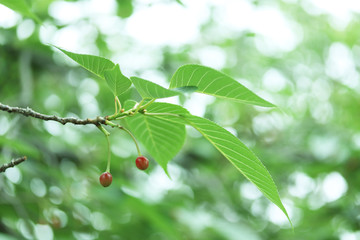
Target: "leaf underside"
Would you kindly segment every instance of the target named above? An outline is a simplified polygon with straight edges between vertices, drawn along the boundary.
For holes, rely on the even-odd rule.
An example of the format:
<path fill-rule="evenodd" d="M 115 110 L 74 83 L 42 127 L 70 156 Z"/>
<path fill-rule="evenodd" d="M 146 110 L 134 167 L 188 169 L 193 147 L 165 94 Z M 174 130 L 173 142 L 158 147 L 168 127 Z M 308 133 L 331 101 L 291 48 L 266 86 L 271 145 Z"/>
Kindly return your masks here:
<path fill-rule="evenodd" d="M 176 71 L 171 80 L 170 85 L 170 89 L 182 87 L 187 86 L 193 86 L 197 87 L 196 92 L 212 95 L 217 97 L 229 99 L 245 103 L 250 104 L 266 107 L 274 107 L 274 105 L 258 96 L 247 88 L 232 78 L 218 71 L 208 67 L 197 65 L 189 64 L 181 67 Z"/>

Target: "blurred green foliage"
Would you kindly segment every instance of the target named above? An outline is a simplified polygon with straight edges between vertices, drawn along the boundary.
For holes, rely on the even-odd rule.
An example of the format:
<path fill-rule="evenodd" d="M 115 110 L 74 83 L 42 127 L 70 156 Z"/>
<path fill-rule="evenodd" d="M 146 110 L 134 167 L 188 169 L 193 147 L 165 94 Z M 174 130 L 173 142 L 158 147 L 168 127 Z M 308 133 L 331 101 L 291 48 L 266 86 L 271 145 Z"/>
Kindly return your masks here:
<path fill-rule="evenodd" d="M 49 43 L 107 57 L 119 63 L 126 75 L 141 75 L 150 80 L 168 80 L 177 68 L 186 63 L 216 64 L 212 66 L 236 78 L 263 97 L 276 104 L 279 108 L 267 109 L 220 100 L 194 98 L 185 100 L 195 110 L 204 111 L 204 116 L 226 127 L 252 148 L 271 172 L 294 224 L 294 233 L 279 211 L 250 185 L 212 146 L 190 129 L 185 146 L 169 166 L 171 181 L 152 160 L 149 173 L 138 172 L 134 165 L 137 150 L 125 133 L 111 131 L 113 184 L 105 190 L 97 181 L 106 165 L 106 142 L 104 137 L 95 127 L 63 125 L 0 112 L 0 164 L 5 163 L 18 156 L 27 155 L 28 161 L 0 175 L 0 239 L 245 239 L 249 240 L 266 239 L 332 239 L 351 240 L 360 238 L 359 211 L 360 159 L 360 83 L 359 78 L 360 56 L 360 24 L 358 10 L 342 8 L 345 18 L 315 6 L 312 1 L 241 1 L 241 7 L 231 0 L 235 10 L 241 12 L 246 6 L 260 16 L 244 22 L 258 21 L 265 26 L 266 18 L 275 19 L 281 15 L 296 39 L 291 39 L 274 24 L 266 32 L 255 27 L 244 30 L 240 26 L 243 22 L 235 22 L 235 31 L 222 27 L 221 6 L 209 3 L 203 10 L 209 17 L 198 26 L 199 37 L 173 45 L 170 41 L 156 45 L 142 43 L 154 39 L 150 34 L 142 42 L 126 27 L 146 9 L 159 5 L 186 8 L 191 3 L 183 1 L 184 7 L 174 1 L 112 1 L 111 11 L 97 12 L 86 8 L 97 1 L 32 1 L 31 9 L 43 22 L 42 26 L 20 15 L 5 15 L 1 5 L 0 24 L 0 102 L 14 106 L 31 107 L 41 113 L 85 118 L 113 114 L 113 97 L 106 85 L 69 61 L 49 47 Z M 82 12 L 71 13 L 73 8 Z"/>

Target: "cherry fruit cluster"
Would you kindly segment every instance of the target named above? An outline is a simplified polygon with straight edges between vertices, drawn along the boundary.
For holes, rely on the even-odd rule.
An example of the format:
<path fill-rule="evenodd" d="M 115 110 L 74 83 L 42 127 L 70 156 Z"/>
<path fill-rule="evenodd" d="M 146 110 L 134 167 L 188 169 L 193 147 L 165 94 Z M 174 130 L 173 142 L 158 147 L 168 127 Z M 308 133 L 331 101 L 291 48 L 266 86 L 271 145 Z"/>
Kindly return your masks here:
<path fill-rule="evenodd" d="M 100 183 L 103 187 L 107 187 L 111 185 L 112 181 L 112 177 L 111 173 L 107 172 L 103 172 L 99 178 Z M 135 162 L 135 163 L 138 169 L 142 170 L 146 170 L 147 169 L 149 165 L 149 161 L 146 157 L 142 156 L 138 156 Z"/>

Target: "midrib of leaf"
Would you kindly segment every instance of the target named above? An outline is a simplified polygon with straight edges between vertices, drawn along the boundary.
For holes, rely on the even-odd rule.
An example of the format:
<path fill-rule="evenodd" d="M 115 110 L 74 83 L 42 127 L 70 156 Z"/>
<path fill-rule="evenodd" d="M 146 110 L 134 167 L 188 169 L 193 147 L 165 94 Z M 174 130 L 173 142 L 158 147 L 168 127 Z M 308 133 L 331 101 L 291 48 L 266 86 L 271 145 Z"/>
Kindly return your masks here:
<path fill-rule="evenodd" d="M 155 119 L 150 116 L 144 116 L 144 120 L 143 120 L 146 126 L 148 135 L 149 138 L 153 147 L 153 149 L 156 153 L 157 154 L 161 155 L 163 154 L 164 155 L 161 159 L 161 164 L 165 171 L 167 175 L 169 175 L 167 171 L 166 165 L 167 161 L 166 160 L 166 156 L 171 155 L 172 151 L 173 153 L 174 147 L 172 146 L 167 146 L 169 147 L 164 149 L 162 145 L 161 145 L 155 141 L 155 135 L 154 137 L 155 131 L 154 133 L 154 128 L 158 128 L 153 124 L 152 123 L 150 127 L 150 119 L 154 120 Z M 170 130 L 167 128 L 162 128 L 160 132 L 159 130 L 159 136 L 162 140 L 165 138 L 166 134 L 164 134 L 164 132 L 168 132 Z M 165 155 L 164 152 L 161 152 L 161 150 L 165 150 Z M 162 124 L 164 124 L 164 122 L 159 123 Z M 170 152 L 169 150 L 170 147 Z"/>
<path fill-rule="evenodd" d="M 259 162 L 253 160 L 242 154 L 237 152 L 230 148 L 223 145 L 218 142 L 217 141 L 217 145 L 218 145 L 232 152 L 236 155 L 238 155 L 250 161 L 260 167 L 262 167 Z M 219 140 L 222 141 L 226 141 L 230 143 L 232 143 L 226 139 L 217 138 L 213 136 L 208 136 L 208 133 L 206 138 L 212 143 L 216 143 L 210 138 L 214 139 L 214 138 Z M 234 159 L 238 162 L 240 163 L 248 168 L 253 169 L 251 170 L 257 171 L 254 168 L 232 157 L 228 154 L 225 154 L 228 156 Z M 268 178 L 270 177 L 264 175 L 260 173 L 263 177 L 267 178 L 272 181 L 273 180 Z M 203 131 L 199 130 L 199 128 L 196 128 L 199 132 L 204 133 Z M 246 149 L 241 146 L 241 148 Z M 208 129 L 207 131 L 209 131 Z M 213 132 L 215 132 L 214 130 Z M 216 133 L 218 133 L 217 131 Z"/>
<path fill-rule="evenodd" d="M 159 135 L 157 136 L 161 136 L 164 140 L 165 139 L 173 140 L 166 135 L 167 134 L 163 134 L 162 135 L 161 130 L 166 130 L 163 128 L 161 128 L 156 125 L 155 124 L 152 128 L 152 129 L 154 128 L 160 130 L 160 131 L 150 131 L 152 132 L 151 136 L 153 144 L 155 142 L 154 138 L 154 134 L 155 136 L 157 132 L 159 132 Z M 150 119 L 154 121 L 155 120 L 159 121 L 157 120 L 159 119 L 150 116 L 148 119 L 150 120 Z M 168 124 L 167 123 L 163 121 L 158 124 L 162 124 L 164 127 L 164 124 Z M 157 148 L 157 152 L 159 153 L 159 148 Z M 170 128 L 173 126 L 169 125 L 169 129 Z M 149 126 L 148 122 L 147 121 L 147 126 Z M 173 150 L 173 146 L 169 146 L 172 148 Z M 168 129 L 168 127 L 165 128 Z"/>
<path fill-rule="evenodd" d="M 202 129 L 197 126 L 199 125 L 191 124 L 196 130 L 197 130 L 211 143 L 222 153 L 227 157 L 229 157 L 236 160 L 238 162 L 250 169 L 257 171 L 257 170 L 242 162 L 241 161 L 234 158 L 228 154 L 227 154 L 221 149 L 217 146 L 220 146 L 224 148 L 229 150 L 237 155 L 239 155 L 244 158 L 259 166 L 260 166 L 259 162 L 255 161 L 256 160 L 251 159 L 240 153 L 238 153 L 231 149 L 227 147 L 212 140 L 213 138 L 217 139 L 215 137 L 205 133 Z M 268 180 L 272 182 L 273 182 L 273 180 L 267 176 L 264 175 L 260 173 L 260 175 L 264 176 Z M 219 132 L 206 129 L 206 132 L 215 132 L 217 135 Z M 243 173 L 243 172 L 241 169 L 240 171 Z M 240 147 L 244 149 L 242 146 Z M 234 167 L 238 168 L 237 166 Z M 218 139 L 220 139 L 221 138 L 217 138 Z"/>
<path fill-rule="evenodd" d="M 151 141 L 153 145 L 156 146 L 156 141 L 155 143 L 154 138 L 151 131 L 150 130 L 150 126 L 149 124 L 146 116 L 144 116 L 144 121 L 148 130 Z M 155 148 L 158 153 L 158 149 L 155 147 Z"/>
<path fill-rule="evenodd" d="M 117 96 L 123 93 L 130 88 L 131 84 L 132 84 L 130 80 L 122 74 L 122 73 L 118 64 L 116 64 L 113 69 L 104 71 L 104 76 L 107 83 L 112 92 L 113 92 L 114 96 Z"/>

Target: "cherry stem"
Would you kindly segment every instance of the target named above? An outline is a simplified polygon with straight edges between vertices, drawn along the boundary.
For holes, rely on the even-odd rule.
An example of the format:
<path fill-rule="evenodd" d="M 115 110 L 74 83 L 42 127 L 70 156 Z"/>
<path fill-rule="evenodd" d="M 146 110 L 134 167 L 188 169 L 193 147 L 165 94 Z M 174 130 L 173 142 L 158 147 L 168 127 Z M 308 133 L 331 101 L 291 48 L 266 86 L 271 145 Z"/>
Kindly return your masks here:
<path fill-rule="evenodd" d="M 102 125 L 98 124 L 99 125 L 96 125 L 99 130 L 104 133 L 105 136 L 109 136 L 110 134 Z"/>
<path fill-rule="evenodd" d="M 139 109 L 145 109 L 146 108 L 153 103 L 156 99 L 155 98 L 151 100 L 144 105 L 139 107 Z"/>
<path fill-rule="evenodd" d="M 106 138 L 107 142 L 108 153 L 107 164 L 106 172 L 110 172 L 110 163 L 111 159 L 110 144 L 109 137 L 110 133 L 101 125 L 99 125 L 101 124 L 97 125 L 98 129 L 103 132 Z"/>
<path fill-rule="evenodd" d="M 119 107 L 119 111 L 121 111 L 122 107 L 121 103 L 118 97 L 116 96 L 115 95 L 115 100 L 117 103 Z"/>
<path fill-rule="evenodd" d="M 126 132 L 130 135 L 134 142 L 136 146 L 138 154 L 138 156 L 142 156 L 139 146 L 136 139 L 133 134 L 129 130 L 118 124 L 116 124 L 110 121 L 106 120 L 105 123 L 106 125 L 110 125 L 109 126 L 118 128 Z"/>
<path fill-rule="evenodd" d="M 107 135 L 105 135 L 107 140 L 108 154 L 107 163 L 106 172 L 110 172 L 110 168 L 111 156 L 111 152 L 110 145 L 109 136 Z"/>
<path fill-rule="evenodd" d="M 142 105 L 145 101 L 145 99 L 142 99 L 141 101 L 137 106 L 134 112 L 134 114 L 138 112 L 141 108 L 142 111 L 144 109 L 153 103 L 156 99 L 154 99 L 156 98 L 152 99 L 148 102 L 146 104 Z"/>
<path fill-rule="evenodd" d="M 136 146 L 138 154 L 138 156 L 142 156 L 139 146 L 135 138 L 131 132 L 127 129 L 123 127 L 121 129 L 125 131 L 130 135 L 134 142 Z"/>
<path fill-rule="evenodd" d="M 116 114 L 120 113 L 121 109 L 122 108 L 121 103 L 117 96 L 116 95 L 114 99 L 115 103 L 115 111 L 114 115 L 118 115 Z M 119 106 L 119 111 L 118 109 Z"/>
<path fill-rule="evenodd" d="M 145 100 L 146 99 L 142 99 L 138 105 L 137 106 L 134 112 L 134 114 L 138 112 L 142 105 Z"/>
<path fill-rule="evenodd" d="M 114 99 L 115 103 L 115 114 L 119 113 L 118 112 L 117 107 L 118 104 L 116 100 L 116 96 Z"/>

